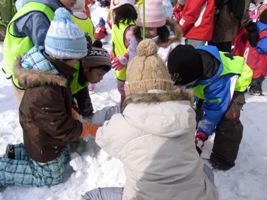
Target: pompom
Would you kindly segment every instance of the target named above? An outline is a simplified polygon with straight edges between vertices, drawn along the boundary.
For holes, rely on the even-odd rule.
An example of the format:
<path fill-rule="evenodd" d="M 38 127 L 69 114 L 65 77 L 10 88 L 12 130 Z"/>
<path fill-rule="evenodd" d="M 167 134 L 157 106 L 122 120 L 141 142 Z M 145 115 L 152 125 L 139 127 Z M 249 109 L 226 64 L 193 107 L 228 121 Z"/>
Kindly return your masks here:
<path fill-rule="evenodd" d="M 70 12 L 66 9 L 62 7 L 58 8 L 55 12 L 55 15 L 54 20 L 71 20 L 71 16 Z"/>
<path fill-rule="evenodd" d="M 138 56 L 144 56 L 148 57 L 149 56 L 156 55 L 157 53 L 157 47 L 155 43 L 152 39 L 146 39 L 142 40 L 138 45 L 137 48 L 137 52 Z"/>

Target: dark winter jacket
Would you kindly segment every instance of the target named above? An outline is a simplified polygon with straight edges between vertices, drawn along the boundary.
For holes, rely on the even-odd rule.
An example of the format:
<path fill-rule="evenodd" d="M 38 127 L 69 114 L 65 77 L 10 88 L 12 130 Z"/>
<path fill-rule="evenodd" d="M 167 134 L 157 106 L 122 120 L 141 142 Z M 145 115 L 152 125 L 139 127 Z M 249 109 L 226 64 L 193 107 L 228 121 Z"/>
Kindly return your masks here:
<path fill-rule="evenodd" d="M 34 55 L 23 60 L 19 59 L 15 62 L 14 71 L 21 85 L 25 88 L 25 92 L 19 108 L 19 117 L 23 132 L 24 145 L 28 156 L 38 162 L 47 162 L 55 159 L 70 142 L 78 140 L 79 137 L 82 131 L 82 125 L 79 121 L 71 119 L 72 94 L 69 86 L 68 85 L 68 78 L 71 77 L 75 70 L 61 62 L 48 60 L 43 55 L 43 54 L 37 51 Z M 35 62 L 33 67 L 31 60 L 36 55 L 42 60 L 39 62 Z"/>
<path fill-rule="evenodd" d="M 235 2 L 232 4 L 228 4 L 229 0 L 217 0 L 219 1 L 215 1 L 215 3 L 219 8 L 215 13 L 214 23 L 214 27 L 212 41 L 214 43 L 228 42 L 232 41 L 232 40 L 236 34 L 238 25 L 241 25 L 242 27 L 246 27 L 251 21 L 249 17 L 248 10 L 250 0 L 231 0 L 231 1 Z"/>

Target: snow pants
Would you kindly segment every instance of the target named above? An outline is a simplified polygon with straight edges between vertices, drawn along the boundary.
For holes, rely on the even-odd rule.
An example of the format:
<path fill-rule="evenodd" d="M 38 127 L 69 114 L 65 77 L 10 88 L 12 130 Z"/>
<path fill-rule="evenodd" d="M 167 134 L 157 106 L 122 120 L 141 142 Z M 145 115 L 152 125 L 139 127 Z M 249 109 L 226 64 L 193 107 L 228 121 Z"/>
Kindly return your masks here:
<path fill-rule="evenodd" d="M 213 167 L 223 170 L 227 170 L 231 168 L 235 165 L 235 161 L 237 157 L 239 149 L 239 146 L 241 142 L 243 133 L 243 126 L 240 120 L 240 112 L 242 108 L 245 103 L 245 98 L 244 93 L 239 92 L 235 92 L 233 96 L 232 100 L 227 110 L 219 123 L 216 128 L 215 133 L 214 145 L 212 151 L 210 158 L 210 161 Z"/>
<path fill-rule="evenodd" d="M 122 200 L 123 196 L 123 187 L 107 187 L 105 188 L 98 188 L 91 190 L 86 193 L 82 197 L 83 200 Z M 214 175 L 212 170 L 205 164 L 204 163 L 203 170 L 204 172 L 212 183 L 214 184 Z"/>
<path fill-rule="evenodd" d="M 18 185 L 37 186 L 37 187 L 44 186 L 49 186 L 58 184 L 62 182 L 63 174 L 66 165 L 69 160 L 70 156 L 70 148 L 68 147 L 64 149 L 60 156 L 53 160 L 46 163 L 37 162 L 28 157 L 23 144 L 14 145 L 15 158 L 11 159 L 5 156 L 0 158 L 0 186 L 14 185 Z"/>

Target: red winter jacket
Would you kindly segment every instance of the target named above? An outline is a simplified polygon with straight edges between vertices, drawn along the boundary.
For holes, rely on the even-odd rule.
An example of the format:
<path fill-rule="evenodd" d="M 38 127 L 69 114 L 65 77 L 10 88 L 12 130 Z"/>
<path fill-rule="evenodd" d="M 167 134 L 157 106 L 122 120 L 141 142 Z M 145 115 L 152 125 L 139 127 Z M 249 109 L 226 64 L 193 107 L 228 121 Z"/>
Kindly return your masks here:
<path fill-rule="evenodd" d="M 98 25 L 100 24 L 96 25 L 95 29 L 94 38 L 97 39 L 102 40 L 100 39 L 106 38 L 104 37 L 108 34 L 107 33 L 106 29 L 104 25 Z"/>
<path fill-rule="evenodd" d="M 197 40 L 210 41 L 212 37 L 215 7 L 215 5 L 214 0 L 186 0 L 182 13 L 182 17 L 179 23 L 183 31 L 184 36 L 188 39 L 193 39 Z"/>

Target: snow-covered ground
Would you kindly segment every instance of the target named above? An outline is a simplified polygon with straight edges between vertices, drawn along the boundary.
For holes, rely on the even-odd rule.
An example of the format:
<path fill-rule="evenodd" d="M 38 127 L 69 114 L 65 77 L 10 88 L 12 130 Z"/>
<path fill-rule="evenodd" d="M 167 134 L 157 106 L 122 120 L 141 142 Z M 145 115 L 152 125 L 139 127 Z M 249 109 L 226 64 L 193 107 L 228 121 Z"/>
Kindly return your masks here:
<path fill-rule="evenodd" d="M 241 119 L 244 126 L 244 134 L 236 164 L 234 168 L 226 172 L 218 171 L 214 171 L 215 177 L 215 184 L 220 194 L 220 200 L 267 200 L 267 147 L 266 143 L 267 139 L 267 132 L 265 127 L 267 111 L 267 96 L 254 96 L 246 95 L 246 103 L 241 114 Z M 70 163 L 73 167 L 67 165 L 64 182 L 58 185 L 51 187 L 40 187 L 42 188 L 19 186 L 8 186 L 4 191 L 0 193 L 0 200 L 79 200 L 85 192 L 97 187 L 116 186 L 123 186 L 125 178 L 121 162 L 114 158 L 108 155 L 96 145 L 93 138 L 79 146 L 77 153 L 72 154 L 73 158 Z M 3 155 L 6 145 L 10 143 L 18 143 L 22 142 L 22 131 L 18 119 L 18 105 L 14 96 L 10 80 L 6 80 L 3 73 L 0 72 L 0 151 L 0 156 Z M 118 105 L 120 99 L 119 94 L 116 88 L 116 81 L 114 72 L 112 69 L 104 78 L 104 80 L 96 85 L 95 91 L 91 96 L 94 107 L 96 111 L 108 106 Z M 100 16 L 106 17 L 107 10 L 94 5 L 91 10 L 92 18 L 95 25 L 98 21 Z M 0 42 L 0 66 L 2 66 L 3 60 L 2 48 L 3 44 Z M 267 89 L 267 81 L 265 81 L 263 87 L 266 92 Z M 110 42 L 105 47 L 110 50 Z"/>

